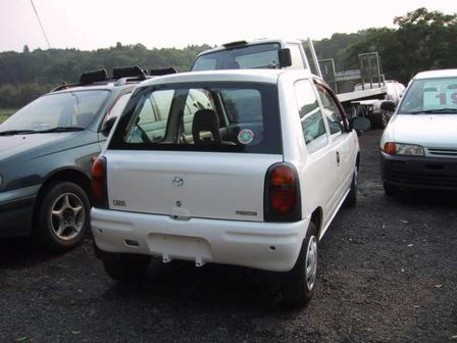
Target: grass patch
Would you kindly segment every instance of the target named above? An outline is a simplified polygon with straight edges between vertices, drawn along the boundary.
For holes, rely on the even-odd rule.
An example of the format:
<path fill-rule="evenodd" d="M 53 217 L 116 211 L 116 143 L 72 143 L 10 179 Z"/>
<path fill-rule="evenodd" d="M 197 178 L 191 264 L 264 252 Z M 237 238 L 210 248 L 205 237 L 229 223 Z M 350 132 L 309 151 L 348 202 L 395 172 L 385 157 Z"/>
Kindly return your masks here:
<path fill-rule="evenodd" d="M 9 117 L 9 116 L 17 111 L 17 109 L 0 109 L 0 123 L 1 123 Z"/>

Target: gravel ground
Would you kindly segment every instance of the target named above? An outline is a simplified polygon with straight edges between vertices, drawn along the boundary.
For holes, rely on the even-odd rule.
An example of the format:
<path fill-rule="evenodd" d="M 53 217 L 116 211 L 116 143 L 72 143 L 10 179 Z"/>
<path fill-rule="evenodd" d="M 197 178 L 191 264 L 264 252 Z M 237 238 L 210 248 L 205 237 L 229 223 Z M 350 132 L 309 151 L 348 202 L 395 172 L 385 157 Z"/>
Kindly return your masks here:
<path fill-rule="evenodd" d="M 87 238 L 80 247 L 64 255 L 56 256 L 44 254 L 31 248 L 26 240 L 5 240 L 0 242 L 0 342 L 389 342 L 457 342 L 457 204 L 455 193 L 404 193 L 395 198 L 384 196 L 380 179 L 378 144 L 381 131 L 373 130 L 360 137 L 362 156 L 358 204 L 355 209 L 342 209 L 320 243 L 318 282 L 314 298 L 306 309 L 291 312 L 283 309 L 280 304 L 277 279 L 267 273 L 234 267 L 210 265 L 197 269 L 191 264 L 183 262 L 152 266 L 148 281 L 140 286 L 120 286 L 109 279 L 93 252 L 91 239 Z"/>

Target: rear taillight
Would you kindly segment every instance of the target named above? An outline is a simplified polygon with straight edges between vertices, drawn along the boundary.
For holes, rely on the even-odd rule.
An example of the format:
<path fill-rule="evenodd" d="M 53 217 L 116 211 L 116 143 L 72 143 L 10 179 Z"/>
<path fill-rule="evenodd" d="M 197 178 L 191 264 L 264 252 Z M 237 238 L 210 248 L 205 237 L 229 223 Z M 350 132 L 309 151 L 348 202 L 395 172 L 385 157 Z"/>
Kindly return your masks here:
<path fill-rule="evenodd" d="M 299 183 L 297 171 L 293 165 L 286 163 L 279 163 L 271 166 L 267 171 L 265 183 L 265 196 L 264 205 L 265 221 L 289 222 L 296 221 L 301 219 L 301 207 Z"/>
<path fill-rule="evenodd" d="M 106 160 L 104 156 L 100 156 L 93 162 L 91 174 L 92 174 L 91 186 L 91 190 L 92 202 L 94 207 L 103 208 L 108 208 L 107 190 L 106 181 Z"/>

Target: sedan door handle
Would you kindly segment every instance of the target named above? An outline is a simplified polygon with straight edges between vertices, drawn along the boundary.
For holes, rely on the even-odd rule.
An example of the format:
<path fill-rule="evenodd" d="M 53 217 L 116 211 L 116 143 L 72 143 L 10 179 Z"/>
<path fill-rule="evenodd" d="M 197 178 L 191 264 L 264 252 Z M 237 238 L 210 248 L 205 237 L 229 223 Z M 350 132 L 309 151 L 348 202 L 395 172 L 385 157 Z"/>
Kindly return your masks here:
<path fill-rule="evenodd" d="M 336 157 L 337 165 L 338 167 L 340 163 L 340 154 L 338 150 L 336 153 Z"/>

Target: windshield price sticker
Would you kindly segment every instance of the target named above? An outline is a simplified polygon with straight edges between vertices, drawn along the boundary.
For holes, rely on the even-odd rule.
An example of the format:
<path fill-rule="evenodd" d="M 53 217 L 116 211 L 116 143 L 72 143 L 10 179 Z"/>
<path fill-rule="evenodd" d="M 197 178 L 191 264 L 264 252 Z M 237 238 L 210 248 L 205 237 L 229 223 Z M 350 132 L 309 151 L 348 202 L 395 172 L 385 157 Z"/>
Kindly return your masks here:
<path fill-rule="evenodd" d="M 457 93 L 454 89 L 446 92 L 424 92 L 424 99 L 423 108 L 424 110 L 444 108 L 457 108 Z"/>

